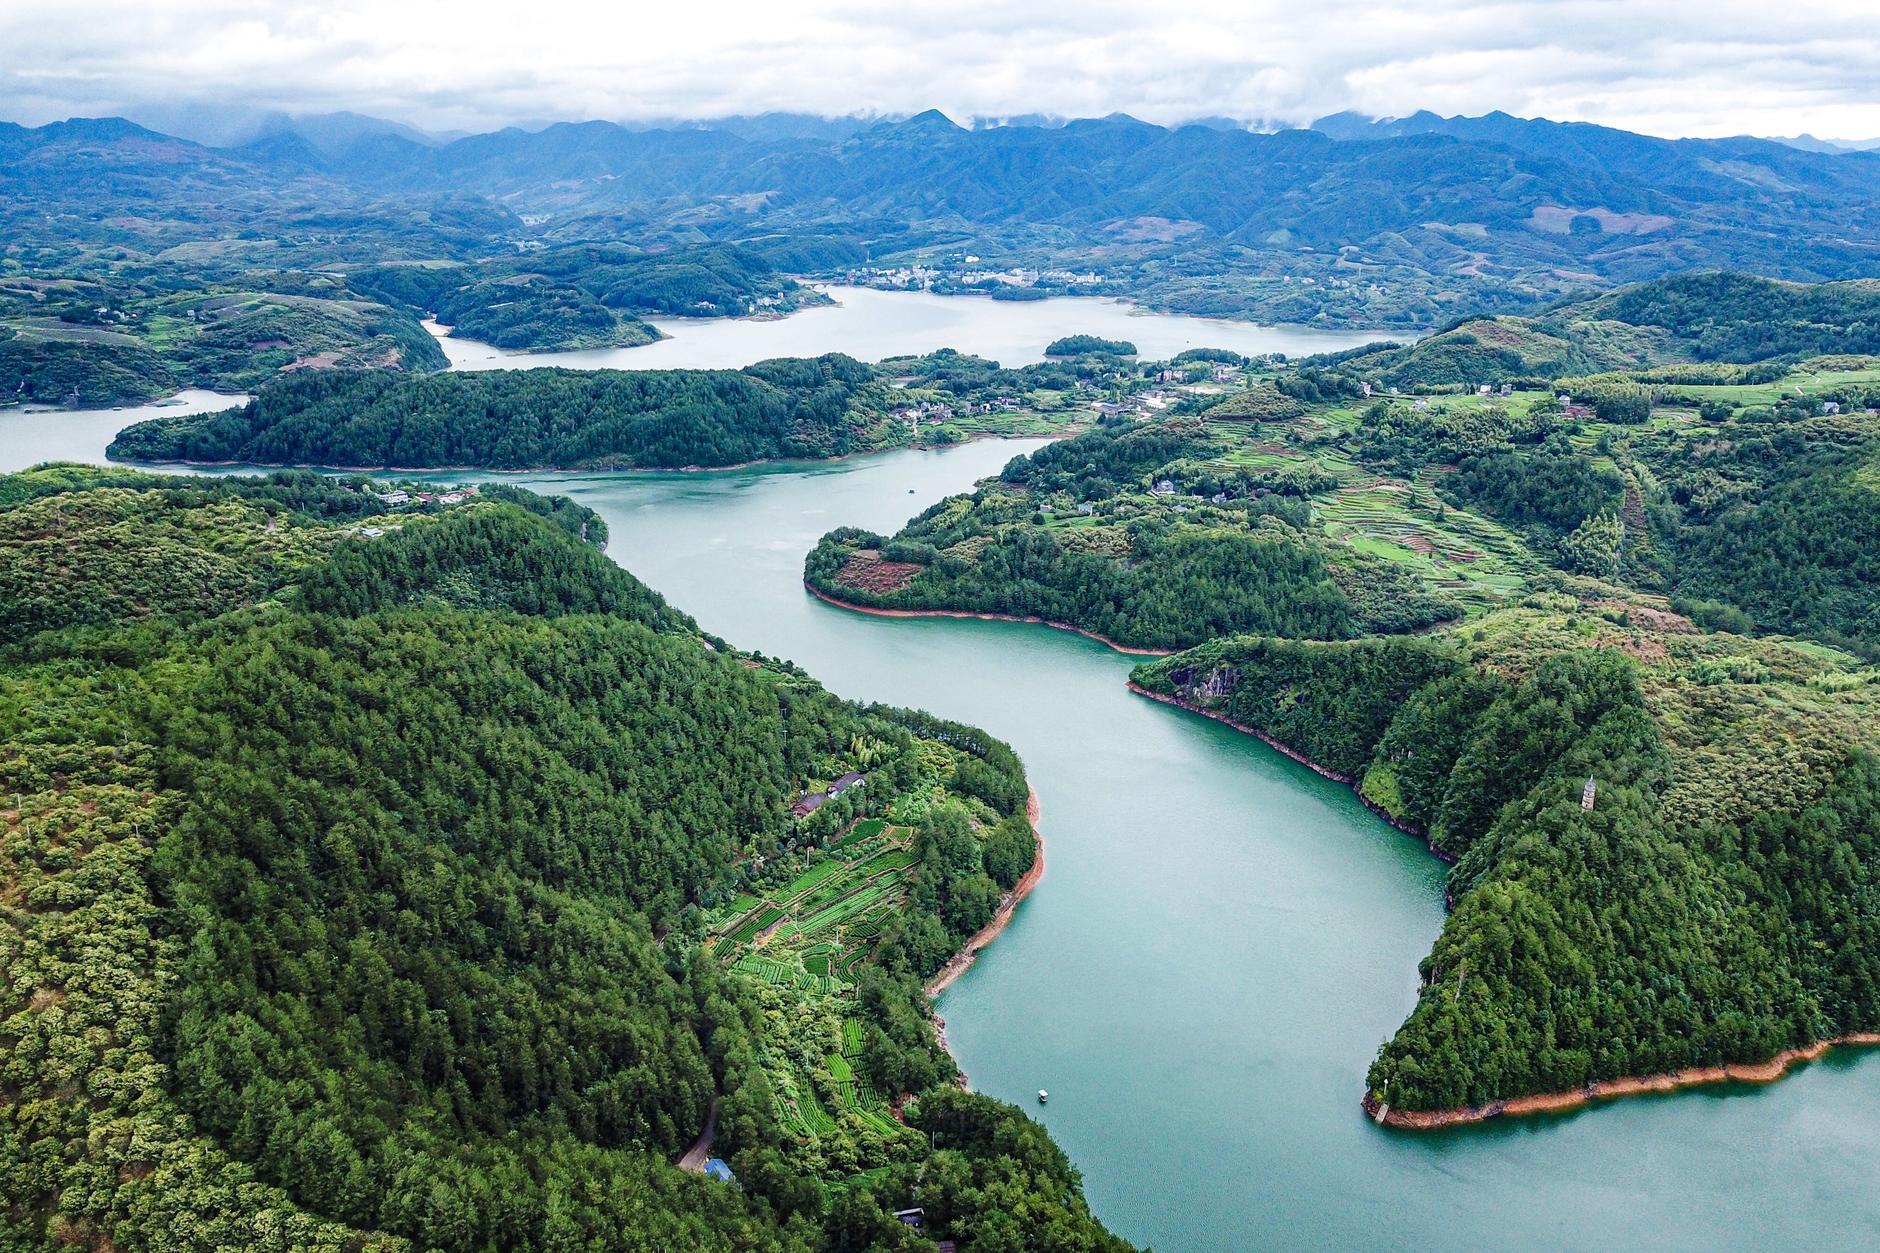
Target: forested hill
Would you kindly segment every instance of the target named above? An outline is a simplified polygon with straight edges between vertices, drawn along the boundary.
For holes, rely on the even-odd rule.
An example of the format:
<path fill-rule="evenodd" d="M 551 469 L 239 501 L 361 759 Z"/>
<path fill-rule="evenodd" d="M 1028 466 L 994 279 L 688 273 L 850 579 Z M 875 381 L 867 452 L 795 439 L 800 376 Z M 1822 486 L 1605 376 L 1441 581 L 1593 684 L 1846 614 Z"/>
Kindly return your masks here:
<path fill-rule="evenodd" d="M 1149 690 L 1262 731 L 1356 782 L 1367 799 L 1456 861 L 1446 889 L 1453 908 L 1432 953 L 1421 962 L 1421 998 L 1369 1072 L 1369 1108 L 1407 1114 L 1495 1108 L 1512 1097 L 1575 1092 L 1597 1081 L 1753 1062 L 1851 1033 L 1880 1031 L 1880 938 L 1871 904 L 1880 890 L 1880 764 L 1874 674 L 1835 654 L 1694 631 L 1686 621 L 1593 587 L 1533 595 L 1435 640 L 1379 639 L 1337 644 L 1246 638 L 1217 641 L 1139 669 L 1134 679 Z"/>
<path fill-rule="evenodd" d="M 921 443 L 941 444 L 985 434 L 1045 434 L 1081 425 L 1089 416 L 1083 388 L 1110 368 L 1100 357 L 1003 370 L 996 363 L 947 351 L 870 366 L 841 354 L 767 360 L 741 370 L 582 371 L 559 369 L 450 373 L 423 377 L 334 372 L 301 375 L 272 383 L 241 409 L 144 421 L 121 431 L 107 453 L 119 460 L 231 462 L 276 465 L 522 468 L 679 468 L 787 458 L 821 458 Z"/>
<path fill-rule="evenodd" d="M 720 244 L 649 252 L 620 245 L 592 245 L 561 248 L 472 265 L 430 264 L 384 264 L 359 268 L 347 276 L 355 286 L 415 312 L 433 315 L 459 336 L 505 348 L 540 351 L 638 345 L 658 338 L 658 332 L 640 319 L 645 315 L 676 317 L 732 317 L 759 314 L 781 315 L 828 299 L 782 276 L 768 260 L 750 249 Z"/>
<path fill-rule="evenodd" d="M 446 355 L 410 312 L 379 303 L 337 275 L 281 272 L 211 273 L 185 264 L 125 265 L 101 262 L 51 265 L 0 272 L 0 405 L 31 403 L 89 407 L 148 401 L 188 387 L 244 392 L 280 375 L 306 369 L 397 369 L 419 372 L 445 368 Z"/>
<path fill-rule="evenodd" d="M 1299 364 L 1383 387 L 1417 390 L 1512 384 L 1534 387 L 1562 377 L 1702 363 L 1771 364 L 1761 375 L 1772 381 L 1785 373 L 1784 367 L 1810 357 L 1880 354 L 1880 279 L 1813 284 L 1783 282 L 1748 274 L 1723 272 L 1680 276 L 1632 285 L 1594 297 L 1578 299 L 1532 316 L 1462 317 L 1408 346 L 1386 345 L 1306 359 Z"/>
<path fill-rule="evenodd" d="M 968 727 L 838 701 L 792 668 L 730 653 L 582 540 L 598 521 L 577 506 L 500 488 L 448 506 L 392 510 L 369 483 L 296 474 L 209 482 L 57 466 L 0 480 L 0 762 L 1 1019 L 0 1177 L 9 1247 L 867 1249 L 1124 1248 L 1092 1220 L 1066 1157 L 1016 1109 L 961 1091 L 928 1021 L 921 980 L 981 923 L 1030 857 L 1023 771 L 1009 749 Z M 716 916 L 851 863 L 866 865 L 870 927 L 828 926 L 842 976 L 780 981 Z M 717 1114 L 712 1152 L 732 1164 L 736 1186 L 671 1166 Z M 848 770 L 867 780 L 803 819 L 791 804 Z M 925 1238 L 893 1219 L 924 1177 Z"/>
<path fill-rule="evenodd" d="M 763 363 L 740 371 L 495 371 L 403 378 L 385 374 L 309 376 L 272 385 L 240 410 L 147 421 L 123 430 L 108 451 L 118 460 L 236 461 L 264 464 L 425 467 L 472 466 L 498 469 L 723 465 L 770 458 L 827 456 L 856 450 L 866 428 L 882 416 L 862 406 L 862 392 L 877 380 L 874 368 L 835 353 L 821 358 Z"/>

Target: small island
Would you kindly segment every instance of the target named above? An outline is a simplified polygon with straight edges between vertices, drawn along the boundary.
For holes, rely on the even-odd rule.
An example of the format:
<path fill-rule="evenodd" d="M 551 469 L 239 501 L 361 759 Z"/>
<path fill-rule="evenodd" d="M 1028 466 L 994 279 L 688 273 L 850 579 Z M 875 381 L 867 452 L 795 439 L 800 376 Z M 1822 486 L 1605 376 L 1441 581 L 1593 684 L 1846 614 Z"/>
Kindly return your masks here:
<path fill-rule="evenodd" d="M 1114 356 L 1133 356 L 1137 354 L 1137 345 L 1127 340 L 1105 338 L 1087 334 L 1077 334 L 1057 338 L 1043 350 L 1048 358 L 1064 358 L 1095 354 Z"/>

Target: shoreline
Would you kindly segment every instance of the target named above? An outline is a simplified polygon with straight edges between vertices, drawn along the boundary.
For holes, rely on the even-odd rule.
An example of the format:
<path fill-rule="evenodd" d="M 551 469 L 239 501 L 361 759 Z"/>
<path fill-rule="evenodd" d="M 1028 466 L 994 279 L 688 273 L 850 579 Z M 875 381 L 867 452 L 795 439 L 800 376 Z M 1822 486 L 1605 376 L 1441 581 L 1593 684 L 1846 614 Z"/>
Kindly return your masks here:
<path fill-rule="evenodd" d="M 1030 895 L 1044 875 L 1046 866 L 1045 840 L 1040 829 L 1041 806 L 1035 790 L 1028 790 L 1027 819 L 1033 833 L 1035 844 L 1034 860 L 1012 889 L 1004 895 L 990 920 L 969 938 L 962 947 L 927 983 L 924 990 L 930 999 L 938 996 L 972 965 L 979 952 L 991 943 L 1010 923 L 1019 905 Z"/>
<path fill-rule="evenodd" d="M 1142 648 L 1121 644 L 1105 636 L 1071 624 L 1033 616 L 1023 616 L 959 610 L 931 609 L 898 609 L 868 606 L 844 600 L 819 589 L 805 579 L 804 589 L 821 601 L 846 610 L 874 616 L 905 618 L 950 618 L 1043 625 L 1056 629 L 1071 632 L 1105 645 L 1115 651 L 1126 655 L 1159 657 L 1173 655 L 1175 650 Z"/>
<path fill-rule="evenodd" d="M 940 451 L 990 439 L 1054 441 L 1085 432 L 1089 428 L 1078 425 L 1053 434 L 1035 435 L 982 432 L 948 443 L 920 443 L 862 450 L 820 458 L 786 458 L 760 459 L 722 465 L 650 466 L 544 466 L 509 468 L 471 465 L 415 466 L 375 465 L 339 465 L 323 463 L 260 463 L 230 459 L 206 460 L 183 458 L 149 459 L 115 458 L 105 455 L 105 463 L 135 468 L 175 466 L 198 468 L 246 468 L 261 472 L 291 469 L 333 473 L 426 475 L 467 473 L 499 475 L 586 474 L 697 474 L 735 471 L 763 467 L 810 467 L 903 451 Z"/>
<path fill-rule="evenodd" d="M 1018 906 L 1029 896 L 1044 876 L 1046 865 L 1045 839 L 1040 828 L 1041 806 L 1035 789 L 1029 789 L 1026 810 L 1035 841 L 1034 862 L 1015 885 L 1001 900 L 992 917 L 923 987 L 930 1003 L 971 967 L 981 951 L 1002 933 L 1015 914 Z M 963 1088 L 969 1088 L 969 1080 L 948 1040 L 945 1020 L 935 1012 L 931 1017 L 937 1042 L 959 1069 L 958 1083 Z"/>
<path fill-rule="evenodd" d="M 1766 1061 L 1689 1068 L 1672 1072 L 1595 1081 L 1575 1090 L 1501 1099 L 1481 1105 L 1430 1111 L 1394 1111 L 1368 1093 L 1360 1104 L 1367 1115 L 1380 1124 L 1408 1130 L 1430 1130 L 1482 1122 L 1500 1116 L 1516 1116 L 1570 1110 L 1596 1102 L 1648 1093 L 1666 1093 L 1717 1082 L 1772 1083 L 1785 1077 L 1794 1065 L 1815 1061 L 1836 1047 L 1880 1047 L 1880 1032 L 1851 1032 L 1806 1046 L 1784 1050 Z"/>
<path fill-rule="evenodd" d="M 1597 1102 L 1650 1093 L 1665 1093 L 1718 1082 L 1769 1083 L 1783 1078 L 1794 1065 L 1815 1061 L 1835 1047 L 1880 1047 L 1880 1032 L 1851 1032 L 1806 1046 L 1784 1050 L 1766 1061 L 1689 1068 L 1673 1072 L 1598 1080 L 1573 1090 L 1498 1099 L 1481 1105 L 1439 1110 L 1394 1110 L 1367 1091 L 1359 1106 L 1377 1124 L 1408 1130 L 1433 1130 L 1482 1122 L 1498 1117 L 1566 1111 Z M 1126 686 L 1138 695 L 1214 720 L 1259 739 L 1263 743 L 1322 776 L 1351 787 L 1365 806 L 1398 830 L 1428 843 L 1424 832 L 1387 814 L 1357 791 L 1359 781 L 1321 765 L 1263 731 L 1181 699 L 1147 690 L 1131 680 Z M 1453 863 L 1455 858 L 1432 845 L 1429 850 L 1442 861 Z"/>
<path fill-rule="evenodd" d="M 1447 864 L 1454 864 L 1456 857 L 1432 844 L 1426 831 L 1391 814 L 1362 794 L 1358 779 L 1326 767 L 1260 729 L 1237 721 L 1218 711 L 1207 709 L 1180 698 L 1150 691 L 1131 680 L 1125 684 L 1135 694 L 1223 724 L 1256 738 L 1269 747 L 1325 778 L 1349 787 L 1362 805 L 1392 828 L 1423 843 L 1432 855 Z"/>

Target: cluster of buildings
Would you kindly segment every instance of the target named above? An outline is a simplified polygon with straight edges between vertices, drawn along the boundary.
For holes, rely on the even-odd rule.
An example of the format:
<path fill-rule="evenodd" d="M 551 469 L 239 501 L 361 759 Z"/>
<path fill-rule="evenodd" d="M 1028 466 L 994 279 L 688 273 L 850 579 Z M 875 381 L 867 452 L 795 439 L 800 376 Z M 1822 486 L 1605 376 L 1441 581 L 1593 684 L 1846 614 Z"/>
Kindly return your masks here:
<path fill-rule="evenodd" d="M 389 507 L 400 508 L 415 504 L 420 506 L 435 503 L 446 506 L 459 504 L 477 493 L 475 485 L 464 488 L 438 493 L 424 491 L 414 492 L 398 489 L 374 493 L 379 500 Z"/>
<path fill-rule="evenodd" d="M 1160 387 L 1153 387 L 1136 393 L 1121 401 L 1097 401 L 1092 404 L 1093 411 L 1100 417 L 1111 417 L 1132 414 L 1150 415 L 1168 407 L 1178 397 L 1174 392 Z"/>
<path fill-rule="evenodd" d="M 1098 287 L 1106 280 L 1095 272 L 1060 269 L 1032 269 L 1016 267 L 1002 271 L 979 267 L 980 257 L 967 255 L 961 268 L 950 269 L 917 264 L 889 267 L 869 267 L 852 269 L 846 272 L 843 280 L 852 285 L 876 288 L 925 290 L 938 283 L 953 286 L 983 286 L 994 285 L 1028 288 L 1042 284 L 1055 288 Z"/>
<path fill-rule="evenodd" d="M 1559 393 L 1555 398 L 1560 407 L 1562 415 L 1569 419 L 1591 419 L 1594 415 L 1593 408 L 1589 405 L 1575 402 L 1569 393 Z"/>
<path fill-rule="evenodd" d="M 896 419 L 916 425 L 923 419 L 930 421 L 943 421 L 953 417 L 955 410 L 948 404 L 937 402 L 922 402 L 893 410 L 891 416 Z"/>

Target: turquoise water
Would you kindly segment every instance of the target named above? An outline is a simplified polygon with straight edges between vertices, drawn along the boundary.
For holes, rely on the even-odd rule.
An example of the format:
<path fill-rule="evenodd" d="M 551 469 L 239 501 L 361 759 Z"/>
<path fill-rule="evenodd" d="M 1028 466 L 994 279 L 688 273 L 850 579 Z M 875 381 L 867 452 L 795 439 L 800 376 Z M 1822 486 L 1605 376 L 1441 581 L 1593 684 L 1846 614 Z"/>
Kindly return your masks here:
<path fill-rule="evenodd" d="M 1003 464 L 1021 443 L 989 442 L 937 453 L 905 452 L 829 465 L 690 475 L 541 477 L 535 485 L 573 495 L 609 520 L 612 556 L 726 639 L 796 660 L 844 695 L 918 706 L 989 728 L 1020 750 L 1042 802 L 1049 869 L 1008 930 L 940 1000 L 953 1045 L 976 1088 L 1028 1105 L 1076 1159 L 1096 1210 L 1121 1233 L 1165 1250 L 1260 1248 L 1761 1248 L 1873 1242 L 1880 1230 L 1873 1143 L 1880 1126 L 1880 1055 L 1836 1054 L 1780 1084 L 1631 1099 L 1576 1113 L 1421 1135 L 1377 1129 L 1358 1110 L 1367 1063 L 1414 1002 L 1416 969 L 1441 924 L 1441 867 L 1421 846 L 1374 819 L 1349 792 L 1232 730 L 1128 694 L 1129 659 L 1070 634 L 1022 624 L 864 617 L 824 605 L 801 590 L 801 558 L 821 532 L 843 523 L 881 530 Z"/>
<path fill-rule="evenodd" d="M 821 532 L 843 523 L 885 531 L 1033 444 L 991 440 L 940 452 L 901 452 L 837 463 L 702 474 L 554 475 L 505 480 L 572 495 L 608 519 L 613 556 L 712 630 L 743 645 L 796 660 L 845 696 L 918 706 L 984 726 L 1019 749 L 1042 801 L 1049 871 L 1006 932 L 940 1000 L 953 1044 L 976 1088 L 1029 1106 L 1078 1162 L 1095 1209 L 1121 1234 L 1164 1250 L 1264 1248 L 1756 1249 L 1875 1244 L 1880 1238 L 1875 1142 L 1880 1129 L 1880 1053 L 1836 1053 L 1776 1085 L 1724 1087 L 1622 1101 L 1579 1112 L 1420 1135 L 1377 1129 L 1357 1109 L 1368 1061 L 1414 1002 L 1415 969 L 1441 924 L 1441 867 L 1420 846 L 1377 821 L 1347 791 L 1229 729 L 1127 694 L 1128 659 L 1071 634 L 1020 624 L 864 617 L 824 605 L 801 590 L 801 558 Z M 98 460 L 103 443 L 48 413 L 33 456 Z M 1054 1095 L 1042 1110 L 1029 1098 L 1042 1086 Z"/>

